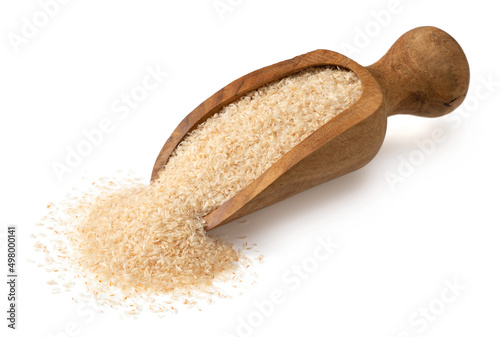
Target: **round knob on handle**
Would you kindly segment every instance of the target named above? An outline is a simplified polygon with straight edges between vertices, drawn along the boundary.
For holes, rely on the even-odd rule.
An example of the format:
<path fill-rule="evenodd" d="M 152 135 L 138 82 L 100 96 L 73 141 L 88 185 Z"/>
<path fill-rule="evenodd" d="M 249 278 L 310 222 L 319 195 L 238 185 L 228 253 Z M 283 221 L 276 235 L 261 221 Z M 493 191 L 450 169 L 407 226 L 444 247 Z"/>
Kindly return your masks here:
<path fill-rule="evenodd" d="M 400 37 L 383 57 L 377 62 L 367 68 L 377 80 L 384 94 L 384 104 L 388 116 L 398 114 L 412 114 L 425 117 L 436 117 L 444 115 L 452 111 L 462 103 L 468 90 L 470 74 L 467 59 L 461 47 L 449 34 L 435 27 L 420 27 L 409 31 Z"/>

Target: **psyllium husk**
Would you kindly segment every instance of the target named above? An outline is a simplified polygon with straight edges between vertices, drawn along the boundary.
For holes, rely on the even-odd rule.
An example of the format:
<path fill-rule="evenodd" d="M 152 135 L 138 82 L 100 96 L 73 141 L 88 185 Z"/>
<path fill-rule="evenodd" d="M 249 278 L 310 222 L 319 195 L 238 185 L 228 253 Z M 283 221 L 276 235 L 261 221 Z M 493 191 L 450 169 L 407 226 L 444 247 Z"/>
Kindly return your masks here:
<path fill-rule="evenodd" d="M 249 265 L 262 257 L 249 256 L 246 249 L 235 249 L 234 244 L 204 231 L 203 217 L 248 185 L 292 148 L 332 118 L 353 104 L 361 96 L 362 88 L 359 78 L 351 71 L 329 67 L 318 67 L 308 69 L 256 89 L 223 108 L 185 137 L 175 150 L 156 181 L 148 185 L 131 176 L 97 181 L 88 189 L 56 205 L 49 205 L 49 211 L 40 224 L 44 229 L 36 238 L 35 248 L 44 252 L 44 261 L 40 263 L 51 275 L 49 282 L 55 292 L 68 291 L 75 297 L 91 299 L 99 305 L 119 308 L 130 314 L 136 314 L 144 307 L 156 312 L 173 311 L 180 305 L 196 306 L 200 298 L 211 302 L 213 298 L 227 296 L 225 289 L 230 285 L 238 287 L 249 277 Z"/>

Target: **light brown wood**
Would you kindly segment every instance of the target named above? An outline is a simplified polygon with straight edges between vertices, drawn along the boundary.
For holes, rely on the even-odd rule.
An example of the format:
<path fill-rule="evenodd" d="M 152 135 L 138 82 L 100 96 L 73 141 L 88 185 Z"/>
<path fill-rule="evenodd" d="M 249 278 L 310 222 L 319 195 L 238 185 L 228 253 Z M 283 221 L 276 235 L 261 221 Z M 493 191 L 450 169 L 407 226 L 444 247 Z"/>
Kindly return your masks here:
<path fill-rule="evenodd" d="M 388 116 L 395 114 L 412 114 L 425 117 L 437 117 L 451 112 L 463 102 L 467 93 L 469 82 L 469 66 L 465 55 L 459 44 L 447 33 L 434 27 L 421 27 L 409 31 L 396 41 L 383 58 L 374 64 L 367 67 L 380 85 L 386 102 L 385 107 Z"/>
<path fill-rule="evenodd" d="M 435 27 L 419 27 L 408 32 L 398 39 L 382 59 L 367 68 L 340 54 L 326 50 L 317 50 L 252 72 L 231 83 L 206 100 L 185 118 L 174 131 L 161 150 L 154 167 L 151 180 L 156 179 L 160 170 L 165 166 L 171 153 L 187 134 L 226 105 L 236 100 L 251 90 L 309 67 L 331 65 L 350 69 L 358 75 L 364 88 L 359 100 L 349 108 L 332 119 L 292 149 L 249 185 L 204 218 L 206 222 L 205 228 L 209 230 L 282 200 L 317 185 L 363 167 L 376 155 L 384 140 L 388 115 L 411 114 L 428 117 L 436 117 L 451 112 L 464 100 L 469 85 L 469 67 L 464 53 L 459 45 L 450 35 Z"/>

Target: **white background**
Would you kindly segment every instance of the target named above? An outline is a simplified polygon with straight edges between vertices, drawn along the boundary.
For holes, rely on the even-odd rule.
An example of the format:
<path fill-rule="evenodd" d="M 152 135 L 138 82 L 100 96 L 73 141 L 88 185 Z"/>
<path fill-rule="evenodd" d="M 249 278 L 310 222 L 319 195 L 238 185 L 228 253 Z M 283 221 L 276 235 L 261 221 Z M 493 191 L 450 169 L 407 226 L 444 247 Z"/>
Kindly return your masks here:
<path fill-rule="evenodd" d="M 238 325 L 259 314 L 253 301 L 267 301 L 275 288 L 285 293 L 285 299 L 246 336 L 304 335 L 339 336 L 460 336 L 499 335 L 500 296 L 498 188 L 499 100 L 499 79 L 498 12 L 485 0 L 462 4 L 455 1 L 400 0 L 396 10 L 380 25 L 373 14 L 391 10 L 390 1 L 307 1 L 221 0 L 231 8 L 221 14 L 214 7 L 213 0 L 182 1 L 74 0 L 60 6 L 58 12 L 16 51 L 8 37 L 22 33 L 24 17 L 31 21 L 42 9 L 36 0 L 3 1 L 0 7 L 0 94 L 1 194 L 0 207 L 2 239 L 1 264 L 5 265 L 5 226 L 17 223 L 19 232 L 19 330 L 6 333 L 4 313 L 0 319 L 2 336 L 68 336 L 65 330 L 69 323 L 79 336 L 137 335 L 208 336 L 238 335 Z M 450 33 L 463 47 L 471 67 L 470 92 L 464 105 L 447 118 L 427 119 L 410 116 L 391 116 L 384 145 L 376 158 L 363 169 L 310 190 L 249 216 L 245 225 L 236 222 L 220 228 L 216 232 L 247 236 L 265 255 L 258 284 L 239 297 L 218 302 L 201 312 L 194 310 L 159 318 L 145 313 L 136 320 L 122 319 L 110 309 L 103 314 L 78 314 L 70 293 L 51 295 L 45 272 L 24 260 L 33 254 L 29 237 L 48 202 L 59 200 L 86 175 L 92 177 L 108 176 L 120 169 L 130 169 L 147 178 L 160 148 L 181 119 L 206 98 L 231 81 L 255 69 L 319 48 L 342 52 L 365 66 L 377 61 L 402 33 L 421 25 L 434 25 Z M 51 165 L 65 162 L 68 146 L 74 149 L 85 138 L 82 132 L 94 129 L 106 117 L 113 121 L 114 129 L 79 164 L 59 180 Z M 142 82 L 147 66 L 169 71 L 163 82 L 125 118 L 111 108 L 114 102 Z M 295 266 L 311 260 L 317 240 L 331 237 L 340 246 L 294 289 L 282 279 Z M 423 156 L 416 142 L 428 142 L 436 129 L 444 132 L 444 140 Z M 463 288 L 444 306 L 441 297 L 447 282 L 458 282 Z M 398 174 L 404 160 L 414 162 L 395 187 L 388 183 L 387 173 Z M 5 281 L 2 275 L 0 302 L 2 314 L 7 306 Z M 431 317 L 415 323 L 419 310 L 431 306 Z M 360 36 L 363 31 L 370 34 L 363 42 Z M 358 50 L 345 51 L 346 43 Z"/>

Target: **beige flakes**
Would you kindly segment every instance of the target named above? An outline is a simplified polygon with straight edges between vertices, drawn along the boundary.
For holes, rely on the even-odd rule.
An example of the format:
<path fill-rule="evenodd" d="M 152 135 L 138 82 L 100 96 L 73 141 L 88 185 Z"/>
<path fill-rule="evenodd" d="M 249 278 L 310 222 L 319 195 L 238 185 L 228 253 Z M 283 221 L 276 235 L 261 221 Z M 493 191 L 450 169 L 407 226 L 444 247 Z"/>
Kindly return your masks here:
<path fill-rule="evenodd" d="M 240 250 L 236 251 L 231 244 L 205 233 L 203 216 L 209 213 L 249 184 L 292 148 L 332 118 L 353 104 L 361 95 L 361 84 L 354 72 L 328 67 L 319 67 L 305 70 L 252 91 L 224 108 L 193 131 L 178 145 L 158 179 L 150 186 L 131 179 L 126 183 L 101 181 L 96 183 L 99 193 L 86 195 L 78 199 L 72 198 L 52 231 L 54 235 L 64 237 L 57 249 L 59 254 L 65 254 L 64 259 L 79 270 L 79 279 L 84 280 L 88 289 L 103 303 L 117 304 L 111 300 L 118 290 L 122 296 L 133 297 L 139 294 L 168 294 L 172 296 L 189 296 L 192 291 L 214 292 L 213 282 L 233 279 L 235 271 L 249 267 L 250 263 Z M 154 311 L 175 310 L 159 303 Z M 139 308 L 132 305 L 127 311 L 131 315 L 137 314 Z M 46 245 L 40 242 L 35 245 L 38 250 L 44 249 Z M 55 213 L 59 206 L 50 204 L 49 209 Z M 244 243 L 244 251 L 255 246 Z M 196 302 L 186 301 L 190 305 Z"/>

